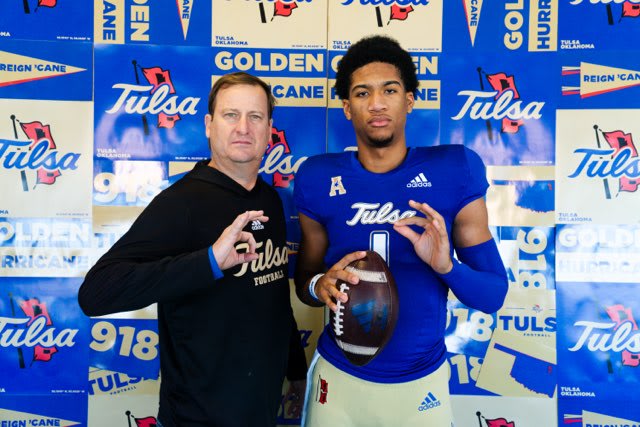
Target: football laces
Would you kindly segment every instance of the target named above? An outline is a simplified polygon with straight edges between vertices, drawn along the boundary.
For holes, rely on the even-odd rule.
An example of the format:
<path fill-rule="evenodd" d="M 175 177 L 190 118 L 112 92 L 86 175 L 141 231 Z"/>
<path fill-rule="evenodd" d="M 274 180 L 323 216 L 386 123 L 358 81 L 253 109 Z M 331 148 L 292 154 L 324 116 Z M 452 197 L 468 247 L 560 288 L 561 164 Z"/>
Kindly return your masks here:
<path fill-rule="evenodd" d="M 337 300 L 337 310 L 334 315 L 334 322 L 333 326 L 334 332 L 336 336 L 341 336 L 343 333 L 343 324 L 344 306 L 340 300 Z M 346 283 L 342 283 L 339 290 L 344 293 L 350 289 Z"/>

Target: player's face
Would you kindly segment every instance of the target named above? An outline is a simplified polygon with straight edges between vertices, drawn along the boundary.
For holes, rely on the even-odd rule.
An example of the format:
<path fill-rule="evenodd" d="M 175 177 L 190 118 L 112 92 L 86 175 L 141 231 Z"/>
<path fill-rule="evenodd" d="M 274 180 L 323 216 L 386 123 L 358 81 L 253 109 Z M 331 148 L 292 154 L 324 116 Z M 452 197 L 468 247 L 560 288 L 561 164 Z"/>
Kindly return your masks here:
<path fill-rule="evenodd" d="M 352 73 L 350 90 L 348 99 L 343 101 L 343 108 L 346 118 L 352 122 L 358 142 L 374 147 L 386 147 L 398 142 L 404 142 L 404 129 L 406 121 L 406 115 L 411 112 L 414 104 L 413 94 L 406 91 L 402 82 L 399 70 L 394 65 L 380 62 L 373 62 L 357 69 Z"/>
<path fill-rule="evenodd" d="M 260 163 L 271 137 L 271 121 L 268 116 L 268 103 L 267 96 L 260 86 L 246 85 L 234 85 L 220 90 L 216 97 L 213 115 L 206 115 L 205 120 L 205 132 L 209 140 L 212 157 L 217 164 L 231 167 L 235 165 L 255 162 Z"/>

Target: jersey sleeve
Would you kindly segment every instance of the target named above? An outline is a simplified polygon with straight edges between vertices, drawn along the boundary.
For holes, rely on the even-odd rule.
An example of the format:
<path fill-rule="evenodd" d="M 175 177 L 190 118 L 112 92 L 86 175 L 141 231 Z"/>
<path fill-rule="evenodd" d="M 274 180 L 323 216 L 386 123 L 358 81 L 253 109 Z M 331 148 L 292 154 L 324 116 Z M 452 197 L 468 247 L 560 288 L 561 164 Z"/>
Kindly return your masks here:
<path fill-rule="evenodd" d="M 480 156 L 474 151 L 466 147 L 463 147 L 463 157 L 462 161 L 465 166 L 466 172 L 462 174 L 464 181 L 463 191 L 460 202 L 459 208 L 461 209 L 469 203 L 479 198 L 484 197 L 489 186 L 486 176 L 486 168 Z"/>

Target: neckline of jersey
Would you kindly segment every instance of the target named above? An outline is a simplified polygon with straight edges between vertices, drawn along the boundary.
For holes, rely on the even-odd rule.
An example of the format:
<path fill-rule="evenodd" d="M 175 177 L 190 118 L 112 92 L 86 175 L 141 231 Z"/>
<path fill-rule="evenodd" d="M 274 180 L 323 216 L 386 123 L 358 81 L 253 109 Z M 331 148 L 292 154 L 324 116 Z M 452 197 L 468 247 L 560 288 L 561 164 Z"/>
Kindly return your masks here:
<path fill-rule="evenodd" d="M 359 171 L 376 176 L 393 175 L 401 171 L 406 168 L 413 156 L 416 150 L 412 149 L 412 147 L 407 147 L 407 152 L 405 157 L 399 165 L 393 169 L 386 172 L 376 172 L 370 171 L 364 167 L 358 159 L 358 151 L 353 151 L 350 157 L 351 162 L 353 167 Z"/>

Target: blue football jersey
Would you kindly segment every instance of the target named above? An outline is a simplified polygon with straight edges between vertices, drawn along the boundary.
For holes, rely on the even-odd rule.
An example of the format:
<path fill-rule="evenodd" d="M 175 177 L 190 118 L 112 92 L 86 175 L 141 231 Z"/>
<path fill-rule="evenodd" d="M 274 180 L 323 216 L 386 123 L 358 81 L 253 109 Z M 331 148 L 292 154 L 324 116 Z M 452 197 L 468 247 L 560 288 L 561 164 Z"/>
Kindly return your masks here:
<path fill-rule="evenodd" d="M 329 246 L 324 260 L 328 269 L 349 252 L 363 250 L 376 250 L 386 260 L 397 284 L 399 296 L 399 316 L 393 336 L 381 353 L 367 365 L 360 368 L 349 363 L 336 344 L 330 326 L 325 329 L 318 343 L 318 350 L 326 359 L 339 368 L 362 379 L 379 382 L 403 382 L 419 378 L 435 370 L 444 360 L 446 352 L 444 341 L 448 287 L 440 280 L 430 267 L 419 258 L 409 240 L 393 230 L 393 224 L 397 219 L 422 214 L 409 207 L 409 200 L 428 203 L 444 217 L 451 242 L 451 227 L 458 212 L 470 202 L 484 196 L 488 186 L 484 165 L 476 153 L 461 145 L 443 145 L 432 147 L 410 148 L 403 163 L 395 169 L 386 173 L 374 173 L 367 170 L 359 163 L 356 151 L 310 157 L 300 168 L 295 179 L 294 200 L 299 212 L 322 224 L 328 234 Z"/>

